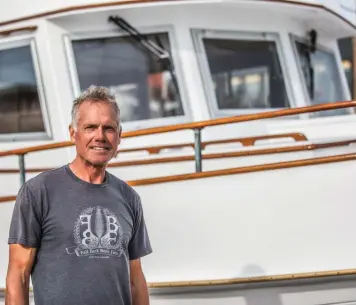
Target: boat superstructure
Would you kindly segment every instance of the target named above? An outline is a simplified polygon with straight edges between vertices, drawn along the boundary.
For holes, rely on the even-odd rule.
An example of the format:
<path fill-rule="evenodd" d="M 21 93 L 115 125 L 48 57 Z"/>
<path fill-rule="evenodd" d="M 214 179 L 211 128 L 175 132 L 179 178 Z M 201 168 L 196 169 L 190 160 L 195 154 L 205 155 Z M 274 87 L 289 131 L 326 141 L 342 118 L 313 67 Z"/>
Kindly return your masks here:
<path fill-rule="evenodd" d="M 353 184 L 356 173 L 356 119 L 348 74 L 353 63 L 347 64 L 340 51 L 339 40 L 355 36 L 356 29 L 354 1 L 291 1 L 235 0 L 145 1 L 35 1 L 32 5 L 16 0 L 0 9 L 0 138 L 1 226 L 0 287 L 4 287 L 8 257 L 6 239 L 15 196 L 22 182 L 41 172 L 67 163 L 75 154 L 68 132 L 72 100 L 91 84 L 107 86 L 116 95 L 120 105 L 124 135 L 117 157 L 110 163 L 109 170 L 135 187 L 142 197 L 147 222 L 155 251 L 143 261 L 152 294 L 152 304 L 280 304 L 324 304 L 356 301 L 355 271 L 354 214 L 355 210 Z"/>

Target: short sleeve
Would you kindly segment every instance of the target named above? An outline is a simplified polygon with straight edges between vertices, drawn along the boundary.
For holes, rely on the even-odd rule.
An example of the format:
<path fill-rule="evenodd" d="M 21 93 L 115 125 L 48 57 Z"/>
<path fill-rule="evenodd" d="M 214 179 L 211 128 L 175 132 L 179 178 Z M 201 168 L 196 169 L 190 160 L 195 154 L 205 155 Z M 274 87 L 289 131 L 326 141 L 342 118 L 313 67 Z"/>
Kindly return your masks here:
<path fill-rule="evenodd" d="M 151 245 L 146 225 L 144 218 L 143 210 L 140 197 L 136 193 L 135 200 L 135 216 L 133 233 L 128 247 L 129 256 L 130 260 L 132 260 L 140 258 L 151 253 L 152 251 Z"/>
<path fill-rule="evenodd" d="M 35 248 L 39 246 L 40 242 L 41 234 L 41 220 L 39 204 L 30 189 L 28 185 L 24 184 L 20 189 L 17 196 L 14 208 L 10 225 L 9 233 L 8 244 L 20 244 L 26 246 Z"/>

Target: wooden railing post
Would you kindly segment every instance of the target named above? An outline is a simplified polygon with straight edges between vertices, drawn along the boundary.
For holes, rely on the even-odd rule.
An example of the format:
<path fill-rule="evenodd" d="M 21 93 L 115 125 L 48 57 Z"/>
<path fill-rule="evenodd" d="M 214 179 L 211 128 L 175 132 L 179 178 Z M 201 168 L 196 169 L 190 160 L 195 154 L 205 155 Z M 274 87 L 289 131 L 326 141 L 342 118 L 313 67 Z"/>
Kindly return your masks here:
<path fill-rule="evenodd" d="M 202 158 L 201 139 L 201 128 L 195 128 L 194 131 L 194 135 L 195 139 L 194 144 L 195 152 L 195 156 L 196 172 L 201 172 L 202 170 Z"/>
<path fill-rule="evenodd" d="M 19 159 L 19 164 L 20 176 L 20 180 L 21 186 L 25 183 L 26 179 L 25 161 L 25 154 L 20 154 L 18 155 Z"/>

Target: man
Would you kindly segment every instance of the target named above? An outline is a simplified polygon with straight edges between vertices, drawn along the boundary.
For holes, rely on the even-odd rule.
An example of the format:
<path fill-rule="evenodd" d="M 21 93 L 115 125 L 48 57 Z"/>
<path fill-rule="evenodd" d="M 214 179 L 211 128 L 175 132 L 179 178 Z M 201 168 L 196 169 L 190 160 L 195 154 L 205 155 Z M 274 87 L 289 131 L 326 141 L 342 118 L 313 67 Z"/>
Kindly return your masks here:
<path fill-rule="evenodd" d="M 35 305 L 89 305 L 93 304 L 118 305 L 149 305 L 147 286 L 141 266 L 140 258 L 152 252 L 139 195 L 130 186 L 106 171 L 107 164 L 116 153 L 121 134 L 119 110 L 114 97 L 105 88 L 92 86 L 74 101 L 72 112 L 72 122 L 69 128 L 71 140 L 75 143 L 77 155 L 71 163 L 57 169 L 43 173 L 27 181 L 19 191 L 14 209 L 9 235 L 9 262 L 6 283 L 6 305 L 28 304 L 28 292 L 30 275 L 32 277 Z"/>

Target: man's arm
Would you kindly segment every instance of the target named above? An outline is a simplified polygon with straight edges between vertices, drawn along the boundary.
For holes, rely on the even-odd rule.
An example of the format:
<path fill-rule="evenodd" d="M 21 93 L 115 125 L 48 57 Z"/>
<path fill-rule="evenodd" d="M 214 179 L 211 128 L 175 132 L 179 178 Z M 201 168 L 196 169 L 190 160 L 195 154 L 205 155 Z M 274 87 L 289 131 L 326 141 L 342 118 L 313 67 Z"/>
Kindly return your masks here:
<path fill-rule="evenodd" d="M 130 275 L 131 289 L 132 301 L 133 305 L 149 305 L 149 300 L 148 289 L 145 277 L 142 270 L 141 261 L 140 259 L 130 260 Z"/>
<path fill-rule="evenodd" d="M 30 276 L 33 264 L 36 254 L 36 248 L 25 247 L 19 244 L 9 244 L 9 261 L 7 274 L 6 281 L 5 305 L 29 305 L 29 286 Z"/>

